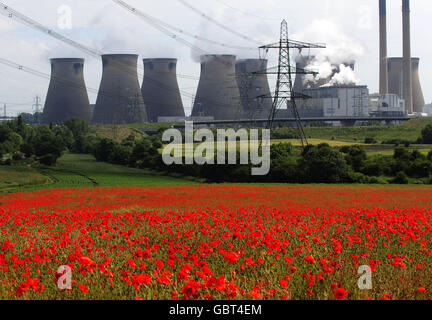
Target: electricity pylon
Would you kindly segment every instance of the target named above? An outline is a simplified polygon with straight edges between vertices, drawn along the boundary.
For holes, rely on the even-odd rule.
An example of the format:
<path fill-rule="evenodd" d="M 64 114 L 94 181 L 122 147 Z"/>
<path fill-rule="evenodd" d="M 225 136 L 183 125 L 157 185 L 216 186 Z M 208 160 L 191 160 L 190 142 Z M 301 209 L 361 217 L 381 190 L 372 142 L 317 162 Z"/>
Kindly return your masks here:
<path fill-rule="evenodd" d="M 268 69 L 263 73 L 270 75 L 270 74 L 277 75 L 276 91 L 274 97 L 272 109 L 268 119 L 267 128 L 272 129 L 274 124 L 276 115 L 278 110 L 285 106 L 292 109 L 294 117 L 296 120 L 298 131 L 303 148 L 308 144 L 307 136 L 304 131 L 300 116 L 296 104 L 296 99 L 305 99 L 308 97 L 300 93 L 295 93 L 293 90 L 293 74 L 311 74 L 315 75 L 318 73 L 313 71 L 297 68 L 291 65 L 291 49 L 296 49 L 301 52 L 303 49 L 322 48 L 326 48 L 325 44 L 316 44 L 297 41 L 289 39 L 287 22 L 284 19 L 281 24 L 280 39 L 278 43 L 266 45 L 259 48 L 266 53 L 271 49 L 279 49 L 279 62 L 277 67 Z"/>

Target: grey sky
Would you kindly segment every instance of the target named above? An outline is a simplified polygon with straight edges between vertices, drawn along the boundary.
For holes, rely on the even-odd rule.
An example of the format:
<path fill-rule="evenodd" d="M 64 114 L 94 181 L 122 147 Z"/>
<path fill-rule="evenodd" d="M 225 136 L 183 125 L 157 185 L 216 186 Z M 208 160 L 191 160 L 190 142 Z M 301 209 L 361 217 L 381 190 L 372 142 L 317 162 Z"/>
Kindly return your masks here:
<path fill-rule="evenodd" d="M 291 37 L 306 41 L 327 42 L 334 55 L 348 55 L 356 59 L 356 73 L 362 84 L 368 85 L 372 93 L 378 89 L 378 0 L 345 1 L 341 0 L 270 0 L 265 2 L 253 0 L 186 0 L 215 19 L 240 32 L 264 43 L 277 41 L 281 21 L 282 17 L 288 20 Z M 174 57 L 179 59 L 178 74 L 191 75 L 198 78 L 200 69 L 198 55 L 189 48 L 171 39 L 124 10 L 110 0 L 1 0 L 14 9 L 50 27 L 76 41 L 106 53 L 140 53 L 140 59 L 146 57 Z M 98 90 L 101 73 L 101 62 L 39 32 L 0 16 L 0 57 L 50 74 L 49 57 L 86 57 L 85 73 L 87 86 Z M 130 4 L 151 15 L 187 31 L 224 43 L 242 46 L 254 46 L 255 44 L 237 37 L 211 24 L 184 6 L 177 0 L 125 0 Z M 37 93 L 44 101 L 49 81 L 0 64 L 0 102 L 29 103 L 29 105 L 10 105 L 7 112 L 13 116 L 19 111 L 31 111 L 31 101 Z M 412 54 L 421 58 L 420 73 L 424 95 L 429 104 L 432 100 L 432 79 L 426 75 L 432 68 L 432 43 L 428 41 L 432 12 L 432 2 L 428 0 L 412 0 Z M 401 0 L 388 0 L 388 40 L 390 56 L 400 56 L 402 52 Z M 194 43 L 209 53 L 232 53 L 241 58 L 258 57 L 258 51 L 230 50 L 200 42 Z M 58 29 L 59 8 L 65 4 L 72 9 L 72 30 Z M 179 78 L 180 87 L 191 94 L 196 92 L 197 81 Z M 275 52 L 268 55 L 270 66 L 277 64 Z M 187 114 L 191 108 L 191 99 L 183 97 Z M 90 99 L 93 104 L 97 96 L 90 93 Z M 270 78 L 271 86 L 275 79 Z"/>

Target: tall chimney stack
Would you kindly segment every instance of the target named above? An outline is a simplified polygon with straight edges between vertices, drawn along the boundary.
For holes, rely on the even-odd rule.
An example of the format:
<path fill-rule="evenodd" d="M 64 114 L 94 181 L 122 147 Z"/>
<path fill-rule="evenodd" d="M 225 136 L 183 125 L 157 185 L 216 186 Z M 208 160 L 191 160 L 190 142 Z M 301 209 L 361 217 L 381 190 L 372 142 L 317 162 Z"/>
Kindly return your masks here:
<path fill-rule="evenodd" d="M 406 109 L 409 113 L 413 113 L 412 81 L 412 64 L 411 55 L 410 14 L 410 0 L 402 0 L 403 24 L 403 96 L 406 105 Z"/>
<path fill-rule="evenodd" d="M 388 94 L 388 77 L 387 56 L 388 58 L 387 49 L 387 25 L 386 4 L 386 0 L 379 0 L 379 4 L 380 34 L 380 87 L 379 91 L 381 95 Z"/>

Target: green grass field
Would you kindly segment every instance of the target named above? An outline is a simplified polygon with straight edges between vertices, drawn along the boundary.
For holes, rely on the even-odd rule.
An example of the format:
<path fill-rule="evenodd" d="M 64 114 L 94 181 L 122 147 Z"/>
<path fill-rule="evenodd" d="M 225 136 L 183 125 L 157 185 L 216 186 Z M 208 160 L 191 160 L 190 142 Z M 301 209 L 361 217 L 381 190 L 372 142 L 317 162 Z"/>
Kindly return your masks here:
<path fill-rule="evenodd" d="M 191 180 L 162 175 L 148 170 L 137 169 L 105 163 L 96 162 L 93 156 L 89 155 L 65 154 L 58 161 L 55 167 L 34 169 L 29 167 L 7 166 L 0 166 L 0 193 L 23 191 L 32 191 L 42 189 L 100 186 L 102 187 L 125 186 L 152 186 L 175 185 L 186 185 L 195 183 Z"/>
<path fill-rule="evenodd" d="M 52 183 L 52 180 L 48 177 L 27 166 L 0 166 L 0 191 L 13 188 L 20 188 L 21 186 L 42 185 L 46 185 Z"/>
<path fill-rule="evenodd" d="M 347 127 L 305 127 L 305 134 L 312 139 L 346 142 L 354 142 L 363 143 L 366 138 L 373 138 L 380 142 L 394 139 L 415 141 L 421 136 L 421 132 L 423 128 L 432 123 L 432 118 L 416 118 L 398 125 L 391 125 L 387 126 L 383 125 Z M 109 136 L 118 139 L 121 137 L 127 137 L 127 133 L 133 133 L 142 128 L 168 128 L 174 125 L 181 125 L 181 123 L 155 123 L 151 124 L 137 124 L 110 126 L 110 130 L 106 130 L 105 126 L 96 126 L 98 132 L 107 134 Z M 118 131 L 113 132 L 113 128 Z"/>
<path fill-rule="evenodd" d="M 413 119 L 399 125 L 383 126 L 375 126 L 341 127 L 306 127 L 305 132 L 308 137 L 322 139 L 333 139 L 341 141 L 353 142 L 363 142 L 367 138 L 373 138 L 379 142 L 396 139 L 402 140 L 415 141 L 421 136 L 421 132 L 428 124 L 432 124 L 432 118 L 419 118 L 417 119 Z"/>

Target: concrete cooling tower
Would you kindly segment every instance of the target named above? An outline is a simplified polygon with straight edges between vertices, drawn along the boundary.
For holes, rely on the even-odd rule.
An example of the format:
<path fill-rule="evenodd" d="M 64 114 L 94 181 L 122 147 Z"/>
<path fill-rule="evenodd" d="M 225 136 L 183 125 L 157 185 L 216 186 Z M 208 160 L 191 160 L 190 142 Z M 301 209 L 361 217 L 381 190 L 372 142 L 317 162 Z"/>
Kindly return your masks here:
<path fill-rule="evenodd" d="M 268 61 L 263 59 L 248 59 L 236 61 L 236 71 L 237 81 L 240 92 L 244 116 L 256 119 L 265 119 L 269 117 L 272 109 L 272 100 L 267 75 L 263 73 L 267 70 Z"/>
<path fill-rule="evenodd" d="M 84 65 L 84 59 L 72 58 L 61 58 L 59 59 L 51 59 L 51 79 L 45 103 L 42 121 L 44 123 L 61 123 L 72 117 L 77 117 L 90 122 L 91 114 L 90 105 L 85 83 L 83 71 Z"/>
<path fill-rule="evenodd" d="M 389 93 L 396 94 L 401 98 L 403 98 L 404 83 L 403 70 L 404 70 L 403 63 L 403 58 L 389 58 L 388 61 L 389 85 Z M 413 111 L 418 113 L 422 113 L 425 105 L 425 102 L 421 86 L 419 75 L 419 66 L 420 58 L 412 58 L 412 87 Z M 411 112 L 410 111 L 407 106 L 407 111 Z"/>
<path fill-rule="evenodd" d="M 236 56 L 232 55 L 205 55 L 201 57 L 201 75 L 192 113 L 192 117 L 214 117 L 215 120 L 233 120 L 242 116 L 242 109 L 240 95 L 235 74 L 235 70 Z"/>
<path fill-rule="evenodd" d="M 122 54 L 117 54 L 113 55 L 102 55 L 103 67 L 103 73 L 98 96 L 94 112 L 93 119 L 93 123 L 110 124 L 119 124 L 142 123 L 147 122 L 147 113 L 139 83 L 137 69 L 138 55 Z"/>
<path fill-rule="evenodd" d="M 144 78 L 142 88 L 142 93 L 147 110 L 148 118 L 149 122 L 157 122 L 159 117 L 185 117 L 184 109 L 177 80 L 176 67 L 177 69 L 177 59 L 171 59 L 165 58 L 163 59 L 144 59 Z"/>
<path fill-rule="evenodd" d="M 295 93 L 301 93 L 310 86 L 312 85 L 307 82 L 305 78 L 305 75 L 300 74 L 296 74 L 293 89 Z M 296 69 L 306 69 L 307 66 L 313 61 L 314 57 L 312 55 L 311 57 L 303 58 L 305 57 L 300 57 L 296 63 Z"/>

